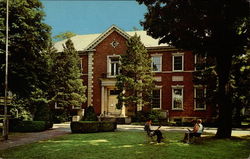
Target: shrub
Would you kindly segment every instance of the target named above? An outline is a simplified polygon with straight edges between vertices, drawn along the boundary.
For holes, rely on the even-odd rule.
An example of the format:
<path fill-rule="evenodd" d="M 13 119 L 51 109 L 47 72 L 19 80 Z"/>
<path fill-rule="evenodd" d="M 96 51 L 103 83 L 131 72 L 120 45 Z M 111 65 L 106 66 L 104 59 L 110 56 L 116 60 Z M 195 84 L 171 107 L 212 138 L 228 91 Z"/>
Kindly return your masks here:
<path fill-rule="evenodd" d="M 71 118 L 68 112 L 64 109 L 60 109 L 58 110 L 54 110 L 52 114 L 53 122 L 54 123 L 60 123 L 68 121 L 70 121 L 70 117 Z"/>
<path fill-rule="evenodd" d="M 141 111 L 137 112 L 134 118 L 133 117 L 133 122 L 144 122 L 148 119 L 151 119 L 153 123 L 158 123 L 160 120 L 161 119 L 160 112 L 159 110 L 153 110 L 150 112 L 145 112 Z"/>
<path fill-rule="evenodd" d="M 36 121 L 46 121 L 46 124 L 48 128 L 51 128 L 53 125 L 52 113 L 48 104 L 49 103 L 47 103 L 43 101 L 39 101 L 41 102 L 36 102 L 36 109 L 33 120 Z"/>
<path fill-rule="evenodd" d="M 71 128 L 72 133 L 86 133 L 101 132 L 114 131 L 116 128 L 116 124 L 115 122 L 105 121 L 81 121 L 77 122 L 71 122 L 70 126 Z"/>
<path fill-rule="evenodd" d="M 88 106 L 85 110 L 83 120 L 86 121 L 97 121 L 98 119 L 93 107 L 94 106 Z"/>
<path fill-rule="evenodd" d="M 9 130 L 15 132 L 37 132 L 46 130 L 46 122 L 44 121 L 26 121 L 14 120 L 10 120 Z"/>

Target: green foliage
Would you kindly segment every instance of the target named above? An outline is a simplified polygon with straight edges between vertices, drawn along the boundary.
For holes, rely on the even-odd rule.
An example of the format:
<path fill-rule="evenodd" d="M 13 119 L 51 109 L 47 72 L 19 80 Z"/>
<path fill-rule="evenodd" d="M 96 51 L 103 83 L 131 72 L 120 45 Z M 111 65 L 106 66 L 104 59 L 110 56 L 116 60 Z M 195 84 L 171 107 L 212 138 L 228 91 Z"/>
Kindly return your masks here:
<path fill-rule="evenodd" d="M 88 133 L 99 132 L 103 132 L 114 131 L 116 128 L 116 124 L 115 122 L 105 121 L 81 121 L 79 122 L 71 122 L 70 126 L 71 128 L 72 133 Z"/>
<path fill-rule="evenodd" d="M 88 106 L 84 111 L 84 115 L 83 120 L 86 121 L 97 121 L 98 119 L 94 109 L 93 106 Z"/>
<path fill-rule="evenodd" d="M 60 33 L 60 34 L 53 37 L 54 40 L 55 38 L 55 41 L 59 41 L 63 40 L 68 39 L 76 35 L 75 33 L 68 31 L 66 32 Z"/>
<path fill-rule="evenodd" d="M 153 123 L 159 123 L 161 118 L 160 111 L 158 110 L 153 110 L 149 112 L 141 111 L 136 112 L 136 114 L 134 118 L 133 117 L 133 122 L 145 122 L 148 120 L 146 119 L 151 119 Z"/>
<path fill-rule="evenodd" d="M 123 104 L 126 106 L 135 106 L 141 105 L 143 106 L 150 103 L 151 92 L 154 87 L 153 76 L 151 72 L 151 59 L 145 47 L 141 42 L 139 37 L 136 34 L 130 38 L 127 42 L 127 49 L 126 54 L 121 56 L 120 75 L 117 76 L 117 81 L 116 85 L 119 90 L 123 90 L 118 96 L 118 101 L 117 108 L 121 108 Z"/>
<path fill-rule="evenodd" d="M 42 3 L 37 0 L 9 0 L 9 66 L 9 76 L 8 80 L 9 86 L 9 90 L 13 93 L 21 97 L 25 97 L 29 96 L 31 92 L 38 88 L 44 89 L 46 81 L 47 75 L 47 60 L 44 55 L 43 50 L 47 48 L 50 40 L 50 27 L 43 22 L 44 18 L 44 13 L 42 10 Z M 5 24 L 6 12 L 6 1 L 0 1 L 0 66 L 0 96 L 4 95 L 3 94 L 4 83 L 5 57 L 5 46 L 6 28 Z"/>
<path fill-rule="evenodd" d="M 62 109 L 58 109 L 60 110 L 53 110 L 52 113 L 52 117 L 53 123 L 61 123 L 66 122 L 71 120 L 70 117 L 70 112 L 69 114 L 68 110 Z"/>
<path fill-rule="evenodd" d="M 148 34 L 155 38 L 159 38 L 161 43 L 168 43 L 178 48 L 178 49 L 191 50 L 196 54 L 200 54 L 204 56 L 215 57 L 216 61 L 216 72 L 218 75 L 218 98 L 217 102 L 219 106 L 219 115 L 217 137 L 222 138 L 227 138 L 231 137 L 232 125 L 232 106 L 231 95 L 227 88 L 229 81 L 231 65 L 233 56 L 241 55 L 246 53 L 247 46 L 249 45 L 249 24 L 249 0 L 211 1 L 204 1 L 190 0 L 186 1 L 180 0 L 169 0 L 165 1 L 159 0 L 136 0 L 141 4 L 145 4 L 148 9 L 148 13 L 145 14 L 145 20 L 141 23 Z"/>
<path fill-rule="evenodd" d="M 232 95 L 232 102 L 234 110 L 233 113 L 233 121 L 234 125 L 232 126 L 240 126 L 241 122 L 244 118 L 244 114 L 242 113 L 242 109 L 248 109 L 250 96 L 249 90 L 250 86 L 250 59 L 250 53 L 249 51 L 246 55 L 242 56 L 234 56 L 232 62 L 232 66 L 230 74 L 230 79 L 228 87 L 229 90 Z M 202 85 L 206 87 L 206 102 L 215 105 L 217 102 L 218 91 L 216 86 L 218 85 L 218 79 L 217 81 L 218 76 L 216 73 L 215 67 L 215 63 L 208 59 L 202 64 L 204 66 L 199 70 L 194 72 L 194 83 L 200 85 Z"/>
<path fill-rule="evenodd" d="M 10 122 L 10 131 L 15 132 L 36 132 L 43 131 L 49 128 L 50 126 L 49 124 L 44 121 L 28 121 L 12 120 L 14 121 Z"/>
<path fill-rule="evenodd" d="M 52 50 L 51 53 L 51 61 L 52 59 L 51 71 L 54 77 L 50 80 L 50 84 L 49 93 L 52 98 L 51 103 L 57 103 L 58 108 L 59 107 L 64 107 L 65 109 L 69 109 L 73 107 L 74 106 L 81 106 L 83 102 L 87 101 L 86 100 L 85 93 L 86 88 L 83 84 L 83 80 L 81 78 L 80 68 L 79 66 L 80 62 L 80 58 L 77 51 L 75 49 L 73 44 L 71 40 L 67 40 L 67 41 L 64 46 L 64 51 L 62 52 L 56 52 Z"/>

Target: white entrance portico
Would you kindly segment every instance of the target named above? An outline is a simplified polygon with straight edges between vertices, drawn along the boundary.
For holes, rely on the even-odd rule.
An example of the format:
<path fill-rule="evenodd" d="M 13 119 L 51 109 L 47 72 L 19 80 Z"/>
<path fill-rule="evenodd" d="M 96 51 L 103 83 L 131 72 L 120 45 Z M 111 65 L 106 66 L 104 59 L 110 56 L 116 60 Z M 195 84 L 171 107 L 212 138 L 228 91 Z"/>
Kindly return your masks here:
<path fill-rule="evenodd" d="M 104 78 L 106 79 L 101 79 L 101 112 L 102 116 L 117 117 L 125 117 L 125 108 L 123 105 L 122 109 L 117 109 L 116 107 L 116 103 L 117 105 L 118 101 L 117 97 L 119 93 L 119 90 L 117 90 L 115 85 L 116 83 L 116 79 L 114 78 Z"/>

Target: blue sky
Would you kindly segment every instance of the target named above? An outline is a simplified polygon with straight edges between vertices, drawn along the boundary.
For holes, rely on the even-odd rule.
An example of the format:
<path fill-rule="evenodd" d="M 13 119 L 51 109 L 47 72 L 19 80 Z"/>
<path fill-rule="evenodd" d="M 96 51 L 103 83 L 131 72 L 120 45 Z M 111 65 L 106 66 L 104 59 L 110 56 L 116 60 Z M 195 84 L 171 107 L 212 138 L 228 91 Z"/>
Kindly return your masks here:
<path fill-rule="evenodd" d="M 60 33 L 64 32 L 69 31 L 73 32 L 77 34 L 83 34 L 102 33 L 107 29 L 113 24 L 117 25 L 117 26 L 126 31 L 130 31 L 135 27 L 140 30 L 144 29 L 140 25 L 140 20 L 143 20 L 145 12 L 147 11 L 145 5 L 139 5 L 136 1 L 130 0 L 125 1 L 119 0 L 96 0 L 92 1 L 84 0 L 73 1 L 67 0 L 41 0 L 44 6 L 44 10 L 46 14 L 45 22 L 52 27 L 52 36 L 58 35 Z"/>

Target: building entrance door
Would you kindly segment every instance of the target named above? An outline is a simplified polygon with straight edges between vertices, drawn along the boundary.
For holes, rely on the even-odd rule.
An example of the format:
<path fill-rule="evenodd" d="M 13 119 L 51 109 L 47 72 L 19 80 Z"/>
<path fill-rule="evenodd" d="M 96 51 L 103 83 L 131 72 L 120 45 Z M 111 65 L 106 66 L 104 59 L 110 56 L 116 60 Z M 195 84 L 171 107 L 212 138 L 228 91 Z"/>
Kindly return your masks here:
<path fill-rule="evenodd" d="M 121 113 L 121 109 L 117 109 L 116 107 L 116 103 L 117 105 L 118 101 L 117 97 L 119 93 L 119 91 L 114 89 L 109 89 L 108 92 L 108 114 L 110 115 L 119 116 Z"/>

